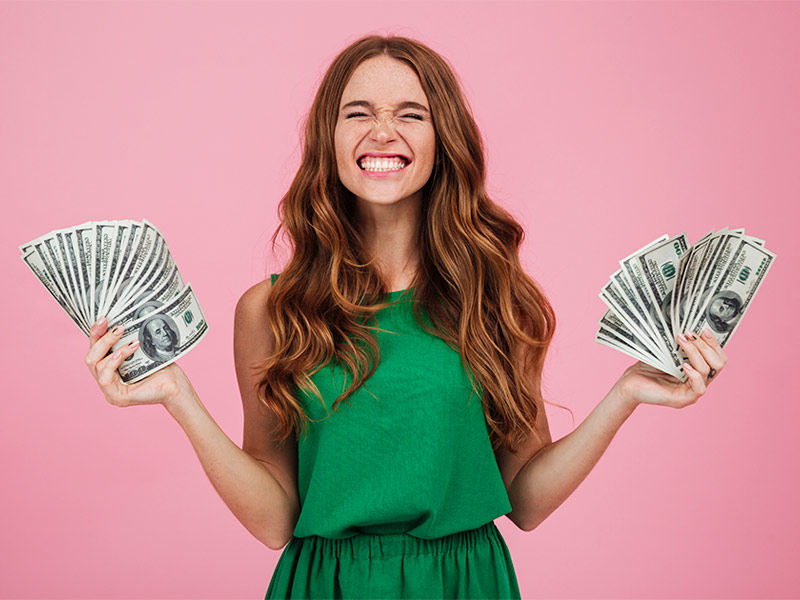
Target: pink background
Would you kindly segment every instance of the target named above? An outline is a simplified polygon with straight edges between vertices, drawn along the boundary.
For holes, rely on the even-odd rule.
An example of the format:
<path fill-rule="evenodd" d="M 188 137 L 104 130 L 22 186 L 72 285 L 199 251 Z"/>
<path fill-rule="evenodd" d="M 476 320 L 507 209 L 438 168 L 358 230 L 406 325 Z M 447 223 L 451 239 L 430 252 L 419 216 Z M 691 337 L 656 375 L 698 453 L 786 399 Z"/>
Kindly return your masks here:
<path fill-rule="evenodd" d="M 581 488 L 534 533 L 521 532 L 505 516 L 497 520 L 514 557 L 523 598 L 727 598 L 800 596 L 797 374 L 798 239 L 796 231 L 800 190 L 800 3 L 404 3 L 139 3 L 5 2 L 0 5 L 0 196 L 2 200 L 2 361 L 0 528 L 0 596 L 29 598 L 262 598 L 279 554 L 261 545 L 241 527 L 214 492 L 183 434 L 161 407 L 118 409 L 106 404 L 82 363 L 87 341 L 19 260 L 16 246 L 50 230 L 99 219 L 148 218 L 165 233 L 184 277 L 195 286 L 211 328 L 205 341 L 181 361 L 211 413 L 235 442 L 241 443 L 241 412 L 232 361 L 233 307 L 243 290 L 281 267 L 286 257 L 269 255 L 268 240 L 276 225 L 277 204 L 298 166 L 298 129 L 325 68 L 344 46 L 367 33 L 397 33 L 425 41 L 451 61 L 463 83 L 488 146 L 490 192 L 527 228 L 523 262 L 554 302 L 560 324 L 546 370 L 546 395 L 583 419 L 632 360 L 592 341 L 604 307 L 597 295 L 620 258 L 661 234 L 686 232 L 692 242 L 710 229 L 744 226 L 778 255 L 775 266 L 728 349 L 730 365 L 699 404 L 681 411 L 651 407 L 638 409 Z M 549 409 L 554 436 L 561 437 L 574 427 L 565 410 Z"/>

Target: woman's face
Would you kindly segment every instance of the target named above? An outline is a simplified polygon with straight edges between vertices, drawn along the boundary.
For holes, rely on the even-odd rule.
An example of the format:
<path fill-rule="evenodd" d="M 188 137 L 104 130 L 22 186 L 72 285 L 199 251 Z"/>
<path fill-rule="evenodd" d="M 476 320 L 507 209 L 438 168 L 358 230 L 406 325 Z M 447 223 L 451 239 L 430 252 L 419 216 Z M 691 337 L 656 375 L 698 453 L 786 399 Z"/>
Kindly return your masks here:
<path fill-rule="evenodd" d="M 381 204 L 390 204 L 411 197 L 421 198 L 421 189 L 428 180 L 433 169 L 436 139 L 429 105 L 416 73 L 404 62 L 382 55 L 364 61 L 354 72 L 345 88 L 340 102 L 334 140 L 338 172 L 342 184 L 360 200 Z M 385 160 L 374 156 L 386 156 Z"/>

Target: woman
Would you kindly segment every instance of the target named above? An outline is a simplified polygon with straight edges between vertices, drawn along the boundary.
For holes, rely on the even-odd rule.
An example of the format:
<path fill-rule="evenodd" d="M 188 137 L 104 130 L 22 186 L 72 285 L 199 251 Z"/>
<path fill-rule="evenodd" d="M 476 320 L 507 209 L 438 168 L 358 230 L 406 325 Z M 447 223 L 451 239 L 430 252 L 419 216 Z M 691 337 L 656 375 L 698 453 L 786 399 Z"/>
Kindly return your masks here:
<path fill-rule="evenodd" d="M 307 119 L 302 165 L 282 203 L 282 225 L 294 240 L 294 253 L 282 273 L 252 287 L 238 302 L 235 319 L 235 360 L 245 414 L 243 449 L 232 443 L 209 416 L 182 370 L 174 364 L 137 384 L 122 386 L 115 370 L 136 345 L 103 358 L 121 333 L 100 320 L 93 328 L 86 362 L 109 402 L 120 406 L 161 402 L 187 433 L 214 487 L 245 528 L 272 549 L 285 548 L 268 589 L 267 597 L 520 597 L 511 557 L 493 520 L 504 513 L 524 531 L 532 530 L 566 499 L 590 471 L 624 421 L 640 402 L 680 407 L 696 402 L 727 359 L 712 335 L 678 337 L 690 360 L 686 384 L 638 362 L 627 370 L 577 430 L 552 443 L 540 389 L 542 365 L 556 323 L 551 306 L 534 281 L 522 271 L 518 258 L 522 227 L 486 196 L 483 151 L 479 134 L 452 70 L 437 53 L 407 38 L 369 36 L 350 45 L 330 64 Z"/>

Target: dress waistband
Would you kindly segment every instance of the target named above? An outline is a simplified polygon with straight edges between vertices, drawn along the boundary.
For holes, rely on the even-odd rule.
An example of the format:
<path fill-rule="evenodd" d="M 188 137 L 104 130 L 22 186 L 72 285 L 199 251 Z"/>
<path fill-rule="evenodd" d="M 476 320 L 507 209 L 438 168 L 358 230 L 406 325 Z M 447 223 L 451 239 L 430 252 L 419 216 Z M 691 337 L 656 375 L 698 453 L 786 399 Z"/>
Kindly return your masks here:
<path fill-rule="evenodd" d="M 406 533 L 386 534 L 361 533 L 350 537 L 337 539 L 321 537 L 316 535 L 291 538 L 286 550 L 301 545 L 305 547 L 310 546 L 326 555 L 359 560 L 364 559 L 388 558 L 394 556 L 416 556 L 428 554 L 443 554 L 449 552 L 458 552 L 471 551 L 475 546 L 490 540 L 499 541 L 504 545 L 501 534 L 494 522 L 490 521 L 481 527 L 431 539 L 420 538 Z"/>

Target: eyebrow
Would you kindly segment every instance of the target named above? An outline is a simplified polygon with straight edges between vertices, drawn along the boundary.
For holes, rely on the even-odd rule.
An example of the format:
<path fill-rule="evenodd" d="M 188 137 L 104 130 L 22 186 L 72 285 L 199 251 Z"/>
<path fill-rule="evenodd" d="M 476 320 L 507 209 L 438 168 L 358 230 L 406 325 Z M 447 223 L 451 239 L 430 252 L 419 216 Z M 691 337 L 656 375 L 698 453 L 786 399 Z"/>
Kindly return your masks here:
<path fill-rule="evenodd" d="M 398 105 L 398 110 L 402 110 L 406 108 L 411 108 L 425 112 L 429 112 L 428 108 L 416 102 L 410 101 L 404 101 Z M 350 101 L 342 107 L 342 111 L 349 107 L 362 106 L 372 109 L 375 107 L 371 102 L 362 100 Z"/>

